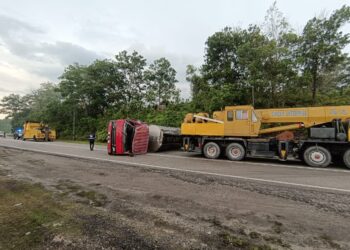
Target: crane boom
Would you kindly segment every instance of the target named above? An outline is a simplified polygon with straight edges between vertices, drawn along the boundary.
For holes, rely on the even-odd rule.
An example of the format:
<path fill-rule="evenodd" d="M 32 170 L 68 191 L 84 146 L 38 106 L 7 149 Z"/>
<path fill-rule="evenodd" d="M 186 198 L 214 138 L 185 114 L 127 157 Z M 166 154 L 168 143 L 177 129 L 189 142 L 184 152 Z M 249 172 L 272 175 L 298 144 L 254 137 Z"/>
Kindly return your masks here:
<path fill-rule="evenodd" d="M 323 107 L 316 107 L 294 108 L 270 109 L 258 109 L 254 111 L 259 115 L 262 123 L 300 123 L 311 124 L 309 123 L 320 124 L 330 122 L 335 119 L 339 119 L 343 121 L 350 119 L 350 106 L 327 106 Z"/>

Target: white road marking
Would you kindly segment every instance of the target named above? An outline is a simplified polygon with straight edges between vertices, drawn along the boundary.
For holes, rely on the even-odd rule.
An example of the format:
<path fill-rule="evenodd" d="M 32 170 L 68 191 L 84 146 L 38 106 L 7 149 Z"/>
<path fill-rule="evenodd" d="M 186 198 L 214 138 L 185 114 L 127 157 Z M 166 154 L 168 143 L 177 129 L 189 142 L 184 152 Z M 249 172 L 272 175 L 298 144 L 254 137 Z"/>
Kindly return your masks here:
<path fill-rule="evenodd" d="M 156 153 L 148 153 L 148 155 L 155 155 L 163 157 L 178 158 L 184 158 L 196 160 L 215 162 L 224 162 L 229 163 L 235 165 L 247 165 L 264 166 L 268 166 L 284 168 L 289 168 L 302 169 L 314 171 L 340 172 L 350 174 L 350 170 L 335 169 L 325 168 L 315 168 L 306 166 L 296 165 L 275 164 L 271 163 L 250 162 L 248 161 L 233 161 L 222 159 L 212 159 L 200 158 L 196 158 L 189 156 L 170 155 L 166 154 Z"/>
<path fill-rule="evenodd" d="M 337 169 L 325 168 L 315 168 L 307 166 L 297 165 L 292 165 L 280 164 L 256 162 L 242 161 L 237 162 L 223 159 L 207 159 L 203 157 L 201 158 L 196 158 L 189 156 L 183 156 L 166 154 L 158 153 L 148 153 L 144 156 L 156 156 L 172 158 L 190 159 L 200 161 L 219 162 L 223 163 L 223 162 L 234 165 L 243 165 L 250 166 L 248 165 L 259 166 L 267 166 L 272 167 L 287 168 L 302 169 L 312 171 L 338 172 L 350 174 L 350 170 Z M 63 145 L 59 143 L 47 143 L 46 145 L 63 147 L 68 148 L 85 149 L 89 147 L 81 147 L 76 144 L 72 143 L 73 144 L 69 146 L 67 145 Z M 106 151 L 106 149 L 96 148 L 94 148 L 94 151 Z M 24 142 L 22 143 L 26 143 L 28 142 Z"/>
<path fill-rule="evenodd" d="M 72 154 L 58 153 L 54 153 L 52 152 L 33 149 L 25 149 L 14 146 L 4 146 L 4 147 L 41 153 L 46 153 L 50 155 L 62 156 L 83 159 L 87 159 L 101 161 L 116 163 L 130 166 L 157 169 L 168 170 L 182 172 L 191 173 L 221 177 L 224 177 L 234 179 L 238 179 L 252 181 L 262 182 L 266 183 L 279 184 L 293 186 L 308 188 L 324 190 L 350 193 L 350 189 L 345 189 L 330 187 L 314 185 L 304 184 L 289 182 L 257 178 L 241 176 L 224 174 L 196 170 L 186 169 L 181 169 L 172 167 L 168 167 L 150 164 L 136 163 L 124 161 L 116 160 L 106 159 L 95 157 L 81 156 Z"/>
<path fill-rule="evenodd" d="M 42 142 L 44 143 L 45 143 L 45 146 L 57 146 L 67 148 L 85 149 L 89 149 L 89 143 L 85 144 L 67 143 L 70 146 L 66 145 L 62 145 L 62 143 L 61 142 L 51 143 L 53 142 Z M 43 143 L 41 142 L 27 141 L 22 141 L 20 140 L 16 141 L 16 140 L 13 142 L 21 144 L 22 143 L 26 144 L 27 143 Z M 94 151 L 106 151 L 106 149 L 96 148 L 96 146 L 95 144 Z M 84 146 L 78 146 L 80 145 L 86 145 Z"/>

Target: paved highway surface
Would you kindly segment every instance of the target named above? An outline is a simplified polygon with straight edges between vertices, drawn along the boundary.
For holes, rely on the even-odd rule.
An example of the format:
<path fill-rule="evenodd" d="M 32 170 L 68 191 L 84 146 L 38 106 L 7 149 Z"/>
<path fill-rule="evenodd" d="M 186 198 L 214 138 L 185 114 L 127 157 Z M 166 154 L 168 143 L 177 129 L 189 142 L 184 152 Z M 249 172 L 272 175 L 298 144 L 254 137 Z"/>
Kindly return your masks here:
<path fill-rule="evenodd" d="M 234 162 L 222 159 L 216 160 L 205 159 L 198 154 L 173 151 L 158 153 L 152 153 L 144 155 L 137 155 L 133 157 L 125 156 L 108 156 L 105 146 L 96 145 L 94 151 L 90 151 L 88 144 L 79 144 L 59 142 L 42 142 L 24 141 L 0 138 L 0 146 L 26 150 L 69 157 L 81 158 L 135 166 L 146 168 L 160 169 L 199 174 L 234 179 L 277 185 L 295 186 L 301 188 L 338 192 L 346 193 L 350 193 L 350 170 L 343 168 L 337 168 L 333 167 L 324 169 L 308 167 L 296 162 L 285 162 L 260 160 L 250 160 L 239 162 Z"/>

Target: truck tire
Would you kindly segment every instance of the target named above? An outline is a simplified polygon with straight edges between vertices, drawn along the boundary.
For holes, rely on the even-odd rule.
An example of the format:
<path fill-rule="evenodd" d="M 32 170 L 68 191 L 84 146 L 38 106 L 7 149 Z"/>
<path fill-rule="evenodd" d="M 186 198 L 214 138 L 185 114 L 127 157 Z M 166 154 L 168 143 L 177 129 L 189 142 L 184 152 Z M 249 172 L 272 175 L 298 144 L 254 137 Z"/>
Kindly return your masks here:
<path fill-rule="evenodd" d="M 220 156 L 221 150 L 218 144 L 214 142 L 209 142 L 205 144 L 203 148 L 203 153 L 206 158 L 212 159 L 216 159 Z"/>
<path fill-rule="evenodd" d="M 347 149 L 344 154 L 343 157 L 343 161 L 346 167 L 349 168 L 350 168 L 350 149 Z"/>
<path fill-rule="evenodd" d="M 241 144 L 237 143 L 230 143 L 226 148 L 226 155 L 229 160 L 234 161 L 239 161 L 244 159 L 245 155 L 245 150 L 243 146 Z"/>
<path fill-rule="evenodd" d="M 303 157 L 306 164 L 312 167 L 321 167 L 323 168 L 328 167 L 331 162 L 332 158 L 330 153 L 329 150 L 321 146 L 309 146 L 304 152 Z"/>

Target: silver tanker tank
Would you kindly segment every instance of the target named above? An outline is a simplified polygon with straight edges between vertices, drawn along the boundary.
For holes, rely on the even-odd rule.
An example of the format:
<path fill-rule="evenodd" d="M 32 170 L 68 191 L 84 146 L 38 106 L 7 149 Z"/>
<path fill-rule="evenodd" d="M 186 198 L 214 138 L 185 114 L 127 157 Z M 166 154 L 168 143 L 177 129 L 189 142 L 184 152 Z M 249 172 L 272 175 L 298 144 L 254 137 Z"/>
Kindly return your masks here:
<path fill-rule="evenodd" d="M 182 138 L 180 134 L 180 129 L 178 128 L 171 127 L 167 127 L 155 125 L 149 125 L 149 139 L 148 152 L 156 152 L 166 150 L 174 149 L 178 149 L 181 147 L 182 143 Z"/>

